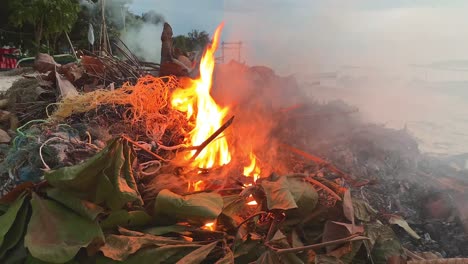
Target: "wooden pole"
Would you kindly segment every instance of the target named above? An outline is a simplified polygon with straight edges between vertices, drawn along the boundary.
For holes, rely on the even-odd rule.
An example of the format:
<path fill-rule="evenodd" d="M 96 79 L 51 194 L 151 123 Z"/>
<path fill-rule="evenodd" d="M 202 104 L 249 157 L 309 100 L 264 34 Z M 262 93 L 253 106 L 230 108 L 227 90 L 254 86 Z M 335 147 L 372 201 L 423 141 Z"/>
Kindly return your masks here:
<path fill-rule="evenodd" d="M 76 54 L 76 52 L 74 48 L 70 38 L 67 32 L 65 32 L 65 34 L 69 43 L 74 56 L 78 61 L 78 58 Z"/>

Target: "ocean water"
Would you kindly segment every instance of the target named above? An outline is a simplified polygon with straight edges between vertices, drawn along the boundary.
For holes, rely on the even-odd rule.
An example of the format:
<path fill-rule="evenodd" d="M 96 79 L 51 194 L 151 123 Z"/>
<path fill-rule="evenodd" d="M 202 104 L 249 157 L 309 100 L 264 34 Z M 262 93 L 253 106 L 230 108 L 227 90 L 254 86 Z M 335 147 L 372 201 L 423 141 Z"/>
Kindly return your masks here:
<path fill-rule="evenodd" d="M 361 69 L 344 70 L 319 74 L 312 74 L 298 75 L 299 84 L 309 95 L 322 102 L 339 99 L 357 107 L 365 120 L 375 123 L 384 124 L 388 127 L 398 129 L 406 127 L 409 131 L 419 142 L 419 148 L 422 152 L 436 156 L 447 156 L 468 153 L 468 72 L 450 72 L 435 70 L 409 69 L 404 74 L 388 71 Z"/>

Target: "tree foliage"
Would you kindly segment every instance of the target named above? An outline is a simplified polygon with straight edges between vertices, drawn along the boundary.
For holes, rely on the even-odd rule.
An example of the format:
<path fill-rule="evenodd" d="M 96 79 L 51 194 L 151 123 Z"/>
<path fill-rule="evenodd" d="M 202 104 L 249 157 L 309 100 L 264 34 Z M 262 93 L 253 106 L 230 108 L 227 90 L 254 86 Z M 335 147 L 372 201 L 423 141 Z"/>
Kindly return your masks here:
<path fill-rule="evenodd" d="M 181 35 L 174 37 L 173 41 L 174 45 L 174 47 L 178 48 L 185 52 L 188 52 L 202 49 L 210 42 L 210 38 L 209 34 L 205 31 L 192 30 L 191 32 L 190 32 L 186 35 Z"/>
<path fill-rule="evenodd" d="M 65 32 L 69 32 L 77 19 L 80 7 L 77 1 L 73 0 L 68 1 L 60 0 L 10 0 L 10 22 L 19 27 L 30 25 L 34 26 L 34 33 L 36 45 L 39 46 L 43 38 L 59 33 Z"/>

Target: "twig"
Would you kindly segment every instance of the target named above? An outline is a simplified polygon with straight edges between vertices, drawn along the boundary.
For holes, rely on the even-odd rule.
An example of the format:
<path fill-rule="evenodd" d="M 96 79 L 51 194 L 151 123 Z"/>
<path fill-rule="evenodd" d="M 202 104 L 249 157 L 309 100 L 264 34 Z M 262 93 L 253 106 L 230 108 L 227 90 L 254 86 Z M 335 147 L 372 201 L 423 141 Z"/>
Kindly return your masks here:
<path fill-rule="evenodd" d="M 130 143 L 138 147 L 142 150 L 146 152 L 154 157 L 163 161 L 167 161 L 167 160 L 158 155 L 151 151 L 145 148 L 138 143 L 134 141 L 127 136 L 123 135 L 121 135 L 122 138 L 126 140 Z"/>
<path fill-rule="evenodd" d="M 306 246 L 290 248 L 282 249 L 276 248 L 268 243 L 265 243 L 265 245 L 277 253 L 280 254 L 292 253 L 297 252 L 315 249 L 322 248 L 328 246 L 339 244 L 350 241 L 362 240 L 366 240 L 370 239 L 366 237 L 361 237 L 357 234 L 355 234 L 341 239 L 320 243 Z M 359 238 L 357 239 L 354 238 Z"/>
<path fill-rule="evenodd" d="M 77 61 L 78 59 L 78 58 L 75 50 L 69 36 L 67 32 L 65 32 L 66 37 L 69 43 L 74 56 Z"/>
<path fill-rule="evenodd" d="M 323 184 L 318 181 L 315 180 L 308 177 L 305 178 L 305 180 L 312 184 L 317 185 L 325 191 L 330 195 L 334 197 L 336 199 L 340 201 L 342 201 L 341 197 L 332 190 Z"/>
<path fill-rule="evenodd" d="M 170 146 L 170 147 L 162 145 L 158 145 L 158 149 L 166 150 L 170 151 L 175 150 L 182 148 L 186 148 L 189 147 L 185 144 L 178 144 L 180 145 Z"/>
<path fill-rule="evenodd" d="M 420 260 L 425 260 L 424 258 L 418 255 L 404 247 L 403 246 L 404 253 L 408 256 L 413 259 Z"/>
<path fill-rule="evenodd" d="M 233 116 L 217 130 L 207 139 L 199 146 L 198 145 L 196 153 L 192 156 L 191 160 L 194 161 L 197 157 L 208 144 L 216 138 L 226 129 L 231 125 L 234 119 L 234 116 Z"/>
<path fill-rule="evenodd" d="M 268 213 L 264 211 L 259 211 L 261 212 L 258 212 L 250 216 L 240 223 L 236 228 L 236 230 L 240 230 L 239 229 L 242 225 L 246 223 L 255 217 L 262 215 L 268 214 Z"/>
<path fill-rule="evenodd" d="M 272 212 L 273 216 L 273 218 L 268 231 L 267 235 L 265 239 L 267 242 L 271 240 L 275 235 L 279 229 L 280 224 L 284 221 L 285 217 L 285 215 L 283 211 L 279 212 Z"/>
<path fill-rule="evenodd" d="M 307 153 L 301 150 L 283 143 L 280 143 L 280 145 L 301 156 L 314 162 L 327 168 L 335 173 L 353 184 L 355 183 L 355 180 L 353 179 L 347 174 L 337 168 L 330 163 L 317 156 Z"/>
<path fill-rule="evenodd" d="M 250 216 L 243 221 L 236 227 L 235 238 L 232 244 L 232 246 L 231 250 L 234 251 L 235 249 L 236 244 L 238 239 L 237 235 L 241 226 L 248 222 L 254 218 L 261 215 L 267 215 L 268 213 L 269 212 L 261 211 Z"/>

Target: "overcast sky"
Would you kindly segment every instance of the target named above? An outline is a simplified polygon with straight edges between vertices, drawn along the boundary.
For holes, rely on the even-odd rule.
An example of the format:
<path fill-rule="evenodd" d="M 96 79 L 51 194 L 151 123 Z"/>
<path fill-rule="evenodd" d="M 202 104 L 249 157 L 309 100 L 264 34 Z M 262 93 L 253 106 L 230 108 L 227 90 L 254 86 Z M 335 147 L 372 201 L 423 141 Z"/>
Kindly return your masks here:
<path fill-rule="evenodd" d="M 193 29 L 205 30 L 211 33 L 222 20 L 226 23 L 222 40 L 229 41 L 242 41 L 246 44 L 243 53 L 244 59 L 250 64 L 266 64 L 283 71 L 294 70 L 306 67 L 326 67 L 323 65 L 345 65 L 395 66 L 413 63 L 428 63 L 441 60 L 468 59 L 468 1 L 463 0 L 305 0 L 167 0 L 134 0 L 130 7 L 135 13 L 141 13 L 152 9 L 162 14 L 173 27 L 175 34 L 184 34 Z"/>

